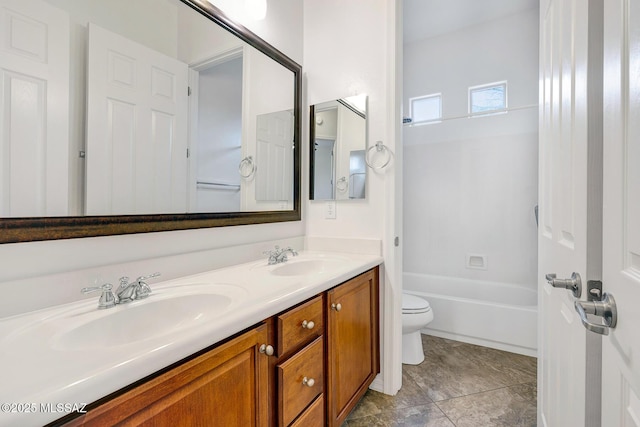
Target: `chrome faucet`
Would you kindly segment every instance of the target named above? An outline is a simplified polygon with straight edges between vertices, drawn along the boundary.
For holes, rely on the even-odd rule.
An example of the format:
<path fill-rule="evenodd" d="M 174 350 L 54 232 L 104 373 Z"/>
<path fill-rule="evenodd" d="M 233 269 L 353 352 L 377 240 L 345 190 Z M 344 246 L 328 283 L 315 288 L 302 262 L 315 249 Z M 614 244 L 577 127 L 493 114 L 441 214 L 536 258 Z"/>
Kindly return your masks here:
<path fill-rule="evenodd" d="M 80 290 L 83 293 L 88 293 L 96 291 L 102 291 L 98 304 L 98 309 L 104 309 L 114 307 L 118 304 L 121 304 L 148 297 L 151 292 L 149 285 L 144 281 L 154 277 L 160 276 L 160 273 L 155 273 L 151 275 L 138 277 L 135 281 L 129 282 L 129 277 L 120 277 L 120 284 L 115 293 L 112 290 L 112 285 L 107 283 L 100 286 L 92 287 L 86 287 Z"/>
<path fill-rule="evenodd" d="M 298 255 L 297 251 L 290 247 L 288 247 L 281 249 L 277 244 L 274 250 L 270 250 L 263 252 L 265 255 L 269 255 L 268 262 L 269 266 L 270 265 L 287 262 L 287 253 L 290 253 L 293 257 Z"/>
<path fill-rule="evenodd" d="M 112 285 L 107 283 L 100 286 L 92 287 L 86 287 L 81 289 L 81 293 L 89 293 L 97 291 L 102 291 L 98 304 L 98 309 L 104 309 L 113 307 L 117 304 L 118 300 L 112 291 Z"/>
<path fill-rule="evenodd" d="M 128 277 L 120 277 L 120 284 L 116 291 L 116 295 L 118 299 L 119 304 L 130 302 L 134 300 L 143 299 L 149 296 L 151 290 L 149 285 L 144 281 L 154 277 L 160 276 L 159 272 L 146 276 L 141 276 L 131 283 Z"/>

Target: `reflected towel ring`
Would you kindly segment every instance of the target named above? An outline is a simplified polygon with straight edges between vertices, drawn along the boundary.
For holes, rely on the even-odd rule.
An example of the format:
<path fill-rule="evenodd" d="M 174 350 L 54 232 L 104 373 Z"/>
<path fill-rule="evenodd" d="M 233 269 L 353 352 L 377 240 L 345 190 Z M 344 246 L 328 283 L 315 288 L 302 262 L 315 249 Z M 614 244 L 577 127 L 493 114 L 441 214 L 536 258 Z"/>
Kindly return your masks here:
<path fill-rule="evenodd" d="M 372 146 L 367 149 L 365 157 L 365 161 L 368 166 L 373 169 L 383 169 L 388 165 L 391 160 L 392 155 L 390 150 L 384 145 L 382 141 L 377 141 L 375 145 Z M 374 166 L 370 160 L 370 157 L 374 156 L 378 153 L 383 153 L 381 152 L 386 152 L 387 159 L 380 165 Z M 371 151 L 375 148 L 375 152 L 373 152 L 373 156 L 371 155 Z"/>
<path fill-rule="evenodd" d="M 345 192 L 348 188 L 348 183 L 346 177 L 343 176 L 337 181 L 336 186 L 337 190 L 341 192 Z"/>
<path fill-rule="evenodd" d="M 240 161 L 238 168 L 240 176 L 245 179 L 250 177 L 255 173 L 256 167 L 254 162 L 252 156 L 248 156 Z"/>

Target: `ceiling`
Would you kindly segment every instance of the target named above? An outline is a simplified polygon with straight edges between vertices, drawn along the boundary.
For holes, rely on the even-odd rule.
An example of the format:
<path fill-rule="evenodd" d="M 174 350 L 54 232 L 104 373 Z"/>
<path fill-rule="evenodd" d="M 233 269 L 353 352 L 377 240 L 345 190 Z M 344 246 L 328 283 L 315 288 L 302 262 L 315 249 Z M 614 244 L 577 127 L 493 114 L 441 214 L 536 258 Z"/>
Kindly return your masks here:
<path fill-rule="evenodd" d="M 538 8 L 539 0 L 404 0 L 404 44 L 427 38 L 430 38 L 503 17 L 531 8 Z"/>

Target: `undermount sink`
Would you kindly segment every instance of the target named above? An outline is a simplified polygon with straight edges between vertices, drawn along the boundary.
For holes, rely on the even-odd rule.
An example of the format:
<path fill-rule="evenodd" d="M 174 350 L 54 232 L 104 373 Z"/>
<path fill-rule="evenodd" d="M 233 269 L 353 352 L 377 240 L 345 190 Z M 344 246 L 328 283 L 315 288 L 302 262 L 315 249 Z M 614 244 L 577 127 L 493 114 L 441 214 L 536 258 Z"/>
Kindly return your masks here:
<path fill-rule="evenodd" d="M 231 285 L 197 285 L 182 287 L 178 286 L 153 293 L 145 299 L 103 310 L 89 319 L 82 320 L 79 318 L 72 322 L 52 339 L 54 347 L 60 350 L 75 350 L 96 349 L 129 344 L 163 336 L 197 326 L 222 315 L 230 310 L 235 304 L 238 294 L 247 294 L 244 289 Z"/>
<path fill-rule="evenodd" d="M 280 264 L 270 270 L 270 274 L 278 276 L 297 276 L 323 273 L 336 267 L 342 260 L 338 258 L 325 258 L 323 259 L 307 259 L 285 262 L 287 263 Z"/>

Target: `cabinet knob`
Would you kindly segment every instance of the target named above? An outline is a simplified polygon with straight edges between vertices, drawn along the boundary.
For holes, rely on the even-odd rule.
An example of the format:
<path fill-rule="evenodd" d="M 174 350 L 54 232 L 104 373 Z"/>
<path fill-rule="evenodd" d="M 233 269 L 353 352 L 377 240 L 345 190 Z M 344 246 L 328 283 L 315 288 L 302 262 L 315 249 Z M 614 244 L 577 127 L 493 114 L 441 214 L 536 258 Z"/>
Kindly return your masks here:
<path fill-rule="evenodd" d="M 313 321 L 309 321 L 305 320 L 302 323 L 302 328 L 311 330 L 312 329 L 315 327 L 315 323 Z"/>
<path fill-rule="evenodd" d="M 341 311 L 342 307 L 340 303 L 334 304 L 336 303 L 332 303 L 330 308 L 338 312 Z"/>
<path fill-rule="evenodd" d="M 268 356 L 272 356 L 274 354 L 274 350 L 273 346 L 264 344 L 262 344 L 259 349 L 259 352 Z"/>
<path fill-rule="evenodd" d="M 304 377 L 302 381 L 303 384 L 309 387 L 313 387 L 315 383 L 315 380 L 312 378 L 310 378 Z"/>

